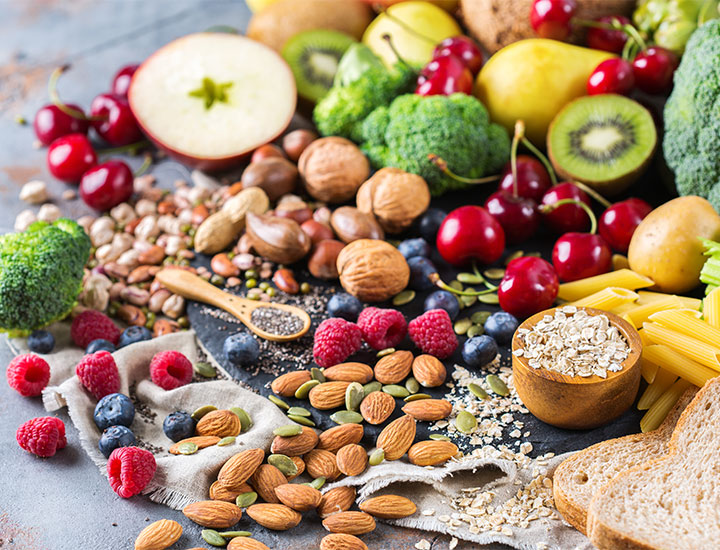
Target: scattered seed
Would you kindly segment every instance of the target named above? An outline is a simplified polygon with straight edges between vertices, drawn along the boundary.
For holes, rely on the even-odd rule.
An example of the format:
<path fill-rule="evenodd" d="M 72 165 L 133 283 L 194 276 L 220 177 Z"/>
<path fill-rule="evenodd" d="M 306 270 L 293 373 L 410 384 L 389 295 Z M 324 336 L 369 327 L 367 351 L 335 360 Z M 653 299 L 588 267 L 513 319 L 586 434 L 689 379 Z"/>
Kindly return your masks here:
<path fill-rule="evenodd" d="M 252 533 L 247 531 L 227 531 L 217 533 L 225 539 L 230 539 L 238 537 L 248 537 L 252 536 Z"/>
<path fill-rule="evenodd" d="M 459 296 L 460 303 L 464 306 L 466 307 L 470 307 L 476 303 L 477 301 L 477 296 L 473 295 L 471 296 Z"/>
<path fill-rule="evenodd" d="M 382 391 L 391 395 L 397 398 L 403 398 L 407 397 L 410 393 L 406 388 L 398 385 L 393 384 L 391 385 L 386 385 L 382 387 Z"/>
<path fill-rule="evenodd" d="M 363 418 L 361 414 L 357 412 L 349 410 L 343 410 L 333 413 L 330 417 L 330 419 L 337 424 L 359 424 L 363 422 Z"/>
<path fill-rule="evenodd" d="M 365 397 L 366 397 L 371 393 L 378 391 L 381 391 L 382 387 L 382 383 L 375 381 L 373 381 L 368 383 L 363 386 L 364 396 Z"/>
<path fill-rule="evenodd" d="M 256 492 L 248 492 L 240 494 L 236 497 L 236 505 L 241 508 L 245 508 L 252 505 L 256 501 L 258 496 Z"/>
<path fill-rule="evenodd" d="M 472 325 L 472 321 L 468 318 L 464 318 L 455 322 L 454 327 L 455 334 L 462 335 L 466 334 Z"/>
<path fill-rule="evenodd" d="M 456 280 L 454 280 L 448 284 L 453 289 L 461 291 L 463 290 L 463 285 L 460 281 Z"/>
<path fill-rule="evenodd" d="M 381 358 L 385 356 L 389 355 L 395 352 L 395 348 L 387 348 L 377 352 L 376 357 Z"/>
<path fill-rule="evenodd" d="M 194 371 L 199 375 L 206 378 L 214 378 L 217 374 L 216 369 L 208 362 L 197 362 L 194 366 Z"/>
<path fill-rule="evenodd" d="M 208 413 L 217 410 L 217 407 L 211 405 L 207 405 L 199 408 L 194 411 L 191 416 L 194 420 L 198 421 L 204 416 Z"/>
<path fill-rule="evenodd" d="M 227 542 L 217 531 L 210 529 L 203 529 L 201 532 L 202 539 L 210 545 L 218 547 L 222 547 L 226 546 Z"/>
<path fill-rule="evenodd" d="M 307 282 L 303 282 L 300 286 L 300 290 L 302 294 L 307 294 L 311 291 L 311 287 L 309 283 Z"/>
<path fill-rule="evenodd" d="M 230 445 L 236 441 L 236 437 L 234 436 L 227 436 L 218 441 L 217 446 L 226 446 Z"/>
<path fill-rule="evenodd" d="M 477 311 L 471 316 L 471 320 L 474 324 L 483 325 L 491 315 L 491 311 Z"/>
<path fill-rule="evenodd" d="M 420 390 L 420 386 L 417 380 L 412 376 L 411 376 L 406 380 L 405 384 L 405 388 L 412 394 L 416 394 Z"/>
<path fill-rule="evenodd" d="M 322 370 L 316 367 L 312 367 L 314 368 L 311 368 L 311 378 L 312 380 L 316 380 L 322 383 L 326 382 L 326 378 Z"/>
<path fill-rule="evenodd" d="M 530 257 L 541 257 L 541 253 L 539 252 L 529 252 L 525 254 L 525 256 Z"/>
<path fill-rule="evenodd" d="M 300 386 L 296 391 L 294 395 L 296 399 L 306 399 L 311 389 L 320 384 L 321 383 L 319 380 L 315 380 L 311 379 Z"/>
<path fill-rule="evenodd" d="M 270 288 L 270 286 L 268 282 L 262 281 L 257 287 L 264 291 Z"/>
<path fill-rule="evenodd" d="M 326 481 L 326 477 L 319 477 L 314 479 L 313 480 L 313 481 L 309 483 L 310 486 L 318 490 L 322 488 Z"/>
<path fill-rule="evenodd" d="M 238 416 L 241 422 L 241 432 L 243 433 L 247 431 L 252 427 L 253 423 L 251 418 L 247 412 L 243 409 L 239 407 L 231 407 L 229 410 Z"/>
<path fill-rule="evenodd" d="M 299 424 L 310 427 L 315 427 L 316 425 L 311 419 L 304 416 L 295 415 L 291 414 L 288 414 L 288 418 Z"/>
<path fill-rule="evenodd" d="M 456 428 L 463 433 L 468 434 L 472 433 L 476 429 L 477 425 L 477 419 L 470 413 L 466 411 L 460 411 L 457 416 L 455 422 Z"/>
<path fill-rule="evenodd" d="M 448 437 L 442 434 L 432 434 L 428 436 L 431 440 L 446 441 L 450 441 L 452 440 Z"/>
<path fill-rule="evenodd" d="M 499 299 L 497 293 L 489 293 L 491 294 L 486 294 L 478 296 L 478 300 L 483 303 L 488 304 L 497 304 L 499 303 Z"/>
<path fill-rule="evenodd" d="M 270 401 L 281 409 L 286 411 L 289 410 L 290 406 L 284 401 L 280 399 L 273 395 L 271 395 L 267 397 Z"/>
<path fill-rule="evenodd" d="M 362 385 L 356 382 L 351 382 L 346 389 L 345 398 L 345 402 L 347 410 L 352 411 L 357 411 L 364 397 L 364 390 Z"/>
<path fill-rule="evenodd" d="M 371 452 L 369 456 L 369 465 L 374 466 L 381 464 L 384 460 L 385 456 L 385 452 L 382 448 L 378 448 Z"/>
<path fill-rule="evenodd" d="M 474 395 L 480 399 L 487 399 L 490 397 L 485 390 L 480 386 L 474 383 L 470 383 L 467 387 L 470 392 Z"/>
<path fill-rule="evenodd" d="M 291 407 L 287 412 L 288 415 L 292 415 L 304 417 L 311 417 L 311 412 L 308 410 L 302 407 Z"/>
<path fill-rule="evenodd" d="M 284 475 L 289 476 L 293 476 L 297 474 L 298 470 L 297 465 L 293 462 L 291 458 L 285 455 L 281 454 L 273 454 L 268 457 L 267 461 L 270 465 L 274 466 L 280 470 Z"/>
<path fill-rule="evenodd" d="M 246 287 L 249 289 L 255 288 L 257 285 L 257 280 L 253 278 L 249 278 L 251 279 L 246 280 Z"/>
<path fill-rule="evenodd" d="M 509 396 L 509 390 L 505 383 L 496 375 L 491 374 L 486 377 L 486 381 L 488 385 L 489 385 L 493 392 L 501 396 Z"/>
<path fill-rule="evenodd" d="M 491 279 L 502 279 L 505 274 L 505 269 L 499 268 L 490 268 L 486 270 L 483 273 L 486 278 Z"/>
<path fill-rule="evenodd" d="M 193 442 L 185 442 L 178 445 L 177 450 L 178 454 L 188 455 L 195 454 L 199 448 L 197 444 Z"/>
<path fill-rule="evenodd" d="M 414 290 L 406 290 L 401 292 L 394 297 L 392 301 L 393 305 L 398 306 L 406 305 L 414 300 L 416 293 Z"/>
<path fill-rule="evenodd" d="M 458 273 L 457 280 L 462 283 L 469 284 L 480 284 L 484 283 L 483 278 L 473 273 Z"/>
<path fill-rule="evenodd" d="M 523 256 L 524 254 L 523 250 L 518 250 L 507 257 L 504 263 L 506 267 L 512 260 L 513 260 Z"/>
<path fill-rule="evenodd" d="M 293 424 L 287 425 L 279 427 L 273 430 L 273 434 L 277 436 L 286 437 L 290 437 L 298 435 L 302 432 L 302 427 L 298 425 Z"/>
<path fill-rule="evenodd" d="M 432 397 L 428 394 L 422 393 L 418 393 L 407 396 L 404 400 L 405 402 L 409 402 L 431 398 Z"/>
<path fill-rule="evenodd" d="M 481 325 L 474 325 L 469 328 L 467 333 L 467 337 L 470 338 L 484 334 L 484 327 Z"/>

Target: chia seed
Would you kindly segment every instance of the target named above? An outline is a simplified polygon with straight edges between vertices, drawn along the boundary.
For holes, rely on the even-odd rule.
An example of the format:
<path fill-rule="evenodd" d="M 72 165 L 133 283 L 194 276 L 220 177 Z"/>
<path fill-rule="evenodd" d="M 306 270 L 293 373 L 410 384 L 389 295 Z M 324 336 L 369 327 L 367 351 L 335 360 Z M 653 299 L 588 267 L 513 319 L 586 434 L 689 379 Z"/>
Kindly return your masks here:
<path fill-rule="evenodd" d="M 271 334 L 280 335 L 290 335 L 298 333 L 303 328 L 304 324 L 303 320 L 298 316 L 288 311 L 272 307 L 261 307 L 254 310 L 251 315 L 251 322 L 258 328 Z"/>

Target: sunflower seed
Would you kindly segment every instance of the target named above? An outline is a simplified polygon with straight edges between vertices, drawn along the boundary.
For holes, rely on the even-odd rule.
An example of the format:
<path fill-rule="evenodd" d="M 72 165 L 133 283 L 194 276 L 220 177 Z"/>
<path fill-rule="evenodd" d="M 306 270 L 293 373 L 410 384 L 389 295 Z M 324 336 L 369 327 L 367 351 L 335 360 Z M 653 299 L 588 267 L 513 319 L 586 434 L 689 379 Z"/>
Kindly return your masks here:
<path fill-rule="evenodd" d="M 452 440 L 448 437 L 442 434 L 432 434 L 428 436 L 431 440 L 446 441 L 450 441 Z"/>
<path fill-rule="evenodd" d="M 389 355 L 395 352 L 395 348 L 386 348 L 377 352 L 376 357 L 381 358 L 385 356 Z"/>
<path fill-rule="evenodd" d="M 177 452 L 184 455 L 189 455 L 193 454 L 197 452 L 199 448 L 197 444 L 193 442 L 185 442 L 180 444 L 179 444 L 177 448 Z"/>
<path fill-rule="evenodd" d="M 199 408 L 194 411 L 191 415 L 192 418 L 197 421 L 201 419 L 204 415 L 217 409 L 218 408 L 212 405 L 207 405 Z"/>
<path fill-rule="evenodd" d="M 226 446 L 230 445 L 236 441 L 236 437 L 234 436 L 227 436 L 218 441 L 217 446 Z"/>
<path fill-rule="evenodd" d="M 484 327 L 480 325 L 474 325 L 469 328 L 467 333 L 467 337 L 470 338 L 484 334 Z"/>
<path fill-rule="evenodd" d="M 285 455 L 281 454 L 273 454 L 268 457 L 267 461 L 270 465 L 274 466 L 280 470 L 284 475 L 289 476 L 293 476 L 297 474 L 298 470 L 297 465 L 293 462 L 291 458 Z"/>
<path fill-rule="evenodd" d="M 416 378 L 412 376 L 407 379 L 405 383 L 405 387 L 408 391 L 411 394 L 415 394 L 419 391 L 420 387 L 419 382 L 415 379 Z"/>
<path fill-rule="evenodd" d="M 311 419 L 304 416 L 296 415 L 292 414 L 288 414 L 288 418 L 299 424 L 310 427 L 314 427 L 317 425 Z"/>
<path fill-rule="evenodd" d="M 398 385 L 393 384 L 391 385 L 386 385 L 382 387 L 382 391 L 391 395 L 397 398 L 403 398 L 407 397 L 410 393 L 407 389 L 403 387 Z"/>
<path fill-rule="evenodd" d="M 313 479 L 313 481 L 307 484 L 314 488 L 318 490 L 322 488 L 326 481 L 326 477 L 320 477 Z"/>
<path fill-rule="evenodd" d="M 483 303 L 488 304 L 497 304 L 499 303 L 499 299 L 497 293 L 488 293 L 490 294 L 485 294 L 478 296 L 478 300 Z"/>
<path fill-rule="evenodd" d="M 398 306 L 406 305 L 414 300 L 416 293 L 414 290 L 406 290 L 401 292 L 394 297 L 392 301 L 393 305 Z"/>
<path fill-rule="evenodd" d="M 471 316 L 471 320 L 474 324 L 483 325 L 491 315 L 491 311 L 477 311 Z"/>
<path fill-rule="evenodd" d="M 368 383 L 363 386 L 364 396 L 367 397 L 367 395 L 376 391 L 381 391 L 382 387 L 382 383 L 375 381 L 373 381 Z"/>
<path fill-rule="evenodd" d="M 364 397 L 364 393 L 363 386 L 356 382 L 352 382 L 346 389 L 345 398 L 345 402 L 347 410 L 352 411 L 357 411 Z"/>
<path fill-rule="evenodd" d="M 322 383 L 326 382 L 326 378 L 322 370 L 316 367 L 312 367 L 314 368 L 311 368 L 311 378 L 312 380 L 316 380 Z"/>
<path fill-rule="evenodd" d="M 486 377 L 486 381 L 494 393 L 501 396 L 509 396 L 509 390 L 505 383 L 496 375 L 491 374 Z"/>
<path fill-rule="evenodd" d="M 473 273 L 458 273 L 457 280 L 462 283 L 469 284 L 481 284 L 484 282 L 482 277 L 477 275 Z"/>
<path fill-rule="evenodd" d="M 378 465 L 383 462 L 385 457 L 385 453 L 382 448 L 378 448 L 371 452 L 369 456 L 369 463 L 372 467 Z"/>
<path fill-rule="evenodd" d="M 418 393 L 407 396 L 404 400 L 405 402 L 409 402 L 431 398 L 432 397 L 428 394 L 422 393 Z"/>
<path fill-rule="evenodd" d="M 280 399 L 273 395 L 271 395 L 267 397 L 270 401 L 281 409 L 286 411 L 289 410 L 290 406 L 284 401 Z"/>
<path fill-rule="evenodd" d="M 306 417 L 310 417 L 312 416 L 310 411 L 303 407 L 290 407 L 290 408 L 287 412 L 288 415 L 293 415 Z"/>
<path fill-rule="evenodd" d="M 295 424 L 290 424 L 292 425 L 287 425 L 279 427 L 273 430 L 273 434 L 277 436 L 286 437 L 290 437 L 298 435 L 302 432 L 302 427 Z"/>
<path fill-rule="evenodd" d="M 464 318 L 455 322 L 454 326 L 454 330 L 457 335 L 463 335 L 467 333 L 469 329 L 472 325 L 472 321 L 468 318 Z"/>
<path fill-rule="evenodd" d="M 321 383 L 319 380 L 315 380 L 311 379 L 300 386 L 296 391 L 294 395 L 296 399 L 306 399 L 311 389 Z"/>
<path fill-rule="evenodd" d="M 480 399 L 487 399 L 490 397 L 485 390 L 479 385 L 474 383 L 470 383 L 467 387 L 470 392 L 474 395 Z"/>
<path fill-rule="evenodd" d="M 466 434 L 470 434 L 476 429 L 477 425 L 477 419 L 470 413 L 466 411 L 460 411 L 457 416 L 455 422 L 456 428 L 461 432 Z"/>
<path fill-rule="evenodd" d="M 208 362 L 196 362 L 193 367 L 194 371 L 199 375 L 206 378 L 214 378 L 217 374 L 216 369 Z"/>
<path fill-rule="evenodd" d="M 223 547 L 228 543 L 217 531 L 210 529 L 202 529 L 201 534 L 202 538 L 209 544 L 213 546 L 219 547 Z"/>
<path fill-rule="evenodd" d="M 525 254 L 522 250 L 518 250 L 507 257 L 504 263 L 506 267 L 512 260 L 522 257 Z"/>
<path fill-rule="evenodd" d="M 486 278 L 491 279 L 502 279 L 505 274 L 505 269 L 499 268 L 490 268 L 486 270 L 483 273 Z"/>
<path fill-rule="evenodd" d="M 240 537 L 248 537 L 252 536 L 252 533 L 247 531 L 227 531 L 217 533 L 224 538 L 229 539 Z"/>
<path fill-rule="evenodd" d="M 357 412 L 348 410 L 343 410 L 333 413 L 330 417 L 330 419 L 337 424 L 358 424 L 362 423 L 363 419 L 362 415 Z"/>
<path fill-rule="evenodd" d="M 248 492 L 240 494 L 236 497 L 236 505 L 241 508 L 245 508 L 252 505 L 256 501 L 258 496 L 256 492 Z"/>
<path fill-rule="evenodd" d="M 238 416 L 241 422 L 241 432 L 243 433 L 247 431 L 252 427 L 253 423 L 251 418 L 247 412 L 243 409 L 239 407 L 231 407 L 229 410 Z"/>

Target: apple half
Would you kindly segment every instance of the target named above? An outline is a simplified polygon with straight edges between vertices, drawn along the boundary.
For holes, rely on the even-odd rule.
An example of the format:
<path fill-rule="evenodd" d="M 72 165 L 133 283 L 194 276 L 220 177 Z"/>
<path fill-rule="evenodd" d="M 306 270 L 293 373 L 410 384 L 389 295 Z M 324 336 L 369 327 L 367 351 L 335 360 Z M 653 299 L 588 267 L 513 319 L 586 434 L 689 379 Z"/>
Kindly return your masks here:
<path fill-rule="evenodd" d="M 243 36 L 224 33 L 197 33 L 180 38 L 159 49 L 144 62 L 134 74 L 128 93 L 130 106 L 141 128 L 151 141 L 177 160 L 194 168 L 210 171 L 224 170 L 238 164 L 253 150 L 281 135 L 290 123 L 296 108 L 296 88 L 293 74 L 284 60 L 269 47 Z"/>

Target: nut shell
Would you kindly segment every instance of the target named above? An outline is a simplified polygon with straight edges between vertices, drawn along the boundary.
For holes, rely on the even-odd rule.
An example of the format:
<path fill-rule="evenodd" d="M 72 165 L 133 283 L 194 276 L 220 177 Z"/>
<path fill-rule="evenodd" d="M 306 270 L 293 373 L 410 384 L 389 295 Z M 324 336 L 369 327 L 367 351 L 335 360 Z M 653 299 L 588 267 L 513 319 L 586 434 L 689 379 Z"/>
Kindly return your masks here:
<path fill-rule="evenodd" d="M 343 206 L 335 210 L 331 216 L 331 226 L 340 239 L 346 243 L 361 239 L 384 239 L 384 231 L 372 214 L 361 211 L 357 208 L 349 206 Z"/>
<path fill-rule="evenodd" d="M 247 227 L 246 232 L 252 246 L 261 256 L 275 263 L 288 264 L 294 263 L 307 255 L 310 250 L 312 244 L 310 239 L 297 222 L 291 219 L 267 215 L 256 215 L 252 213 L 248 213 L 246 220 Z"/>
<path fill-rule="evenodd" d="M 303 182 L 309 194 L 314 198 L 321 201 L 332 203 L 339 203 L 349 200 L 356 194 L 357 190 L 368 177 L 370 169 L 369 161 L 356 145 L 347 139 L 339 137 L 327 137 L 313 141 L 303 152 L 298 161 L 298 168 Z"/>
<path fill-rule="evenodd" d="M 275 201 L 282 196 L 292 192 L 295 188 L 298 175 L 297 167 L 293 163 L 282 157 L 268 157 L 261 160 L 254 162 L 247 166 L 242 175 L 241 181 L 244 189 L 248 189 L 254 187 L 259 187 L 266 193 L 270 201 Z"/>
<path fill-rule="evenodd" d="M 343 248 L 338 257 L 337 264 L 341 284 L 347 292 L 366 302 L 377 302 L 384 301 L 399 293 L 406 287 L 409 280 L 410 271 L 405 259 L 397 249 L 385 241 L 368 239 L 362 239 L 353 242 Z"/>

